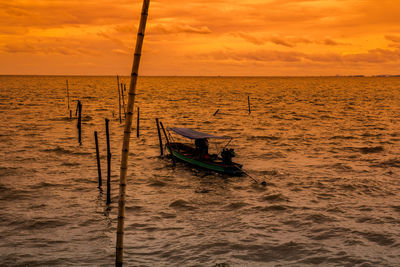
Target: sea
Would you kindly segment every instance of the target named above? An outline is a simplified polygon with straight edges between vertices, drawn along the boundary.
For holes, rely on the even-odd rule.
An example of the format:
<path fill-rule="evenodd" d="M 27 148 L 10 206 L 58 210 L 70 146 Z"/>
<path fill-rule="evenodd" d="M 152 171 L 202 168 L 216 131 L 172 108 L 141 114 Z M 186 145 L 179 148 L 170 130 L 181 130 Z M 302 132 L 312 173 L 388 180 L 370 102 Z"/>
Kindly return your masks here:
<path fill-rule="evenodd" d="M 139 77 L 136 93 L 128 169 L 124 247 L 124 266 L 400 266 L 400 77 Z M 115 255 L 120 163 L 124 123 L 123 101 L 127 104 L 127 90 L 119 99 L 117 76 L 0 76 L 0 266 L 114 266 Z M 157 117 L 165 127 L 187 127 L 212 134 L 233 137 L 228 146 L 234 149 L 236 156 L 233 160 L 241 164 L 247 176 L 231 177 L 194 168 L 179 162 L 174 164 L 168 156 L 161 156 L 156 123 Z M 107 154 L 105 119 L 109 119 L 111 155 L 111 205 L 106 205 Z M 99 190 L 94 131 L 98 133 L 103 184 Z M 82 144 L 78 142 L 76 107 L 79 99 L 82 104 Z M 219 140 L 210 140 L 210 152 L 218 153 L 226 144 Z M 120 77 L 119 81 L 129 87 L 130 77 Z M 140 107 L 138 138 L 137 111 Z M 122 106 L 120 123 L 119 102 Z"/>

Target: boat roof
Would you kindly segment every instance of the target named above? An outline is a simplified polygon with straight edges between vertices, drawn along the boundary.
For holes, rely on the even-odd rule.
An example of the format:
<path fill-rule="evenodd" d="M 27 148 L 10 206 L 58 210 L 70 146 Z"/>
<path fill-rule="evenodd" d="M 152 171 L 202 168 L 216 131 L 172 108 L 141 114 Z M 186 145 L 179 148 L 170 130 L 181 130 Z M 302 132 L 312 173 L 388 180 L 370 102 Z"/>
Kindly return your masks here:
<path fill-rule="evenodd" d="M 173 131 L 176 133 L 187 138 L 192 139 L 206 139 L 210 138 L 217 139 L 231 139 L 231 137 L 225 136 L 218 136 L 205 133 L 196 131 L 192 129 L 188 128 L 182 128 L 172 127 L 174 128 L 169 128 L 167 129 Z"/>

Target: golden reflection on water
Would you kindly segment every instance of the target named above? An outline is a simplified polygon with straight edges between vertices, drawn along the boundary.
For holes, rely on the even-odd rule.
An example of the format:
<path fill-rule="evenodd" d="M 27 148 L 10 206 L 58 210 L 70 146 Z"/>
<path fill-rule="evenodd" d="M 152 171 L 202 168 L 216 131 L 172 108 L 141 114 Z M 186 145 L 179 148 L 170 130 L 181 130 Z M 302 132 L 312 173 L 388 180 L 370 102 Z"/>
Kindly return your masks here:
<path fill-rule="evenodd" d="M 131 265 L 188 266 L 192 265 L 211 266 L 224 261 L 232 266 L 301 265 L 373 265 L 396 266 L 400 260 L 398 255 L 400 202 L 397 196 L 400 186 L 398 171 L 400 160 L 398 116 L 400 112 L 400 78 L 270 78 L 221 77 L 142 77 L 139 81 L 136 107 L 141 109 L 141 138 L 132 137 L 128 189 L 125 246 L 126 261 Z M 0 200 L 1 262 L 6 265 L 109 265 L 114 263 L 114 251 L 120 152 L 123 128 L 118 119 L 118 96 L 115 77 L 6 77 L 0 79 L 0 110 L 2 117 L 0 128 L 0 149 L 3 153 L 0 166 Z M 245 177 L 227 177 L 194 169 L 182 164 L 173 165 L 168 159 L 160 158 L 155 118 L 160 118 L 166 126 L 190 127 L 207 132 L 232 136 L 237 161 L 253 176 L 268 181 L 264 189 Z M 104 117 L 111 119 L 112 161 L 112 203 L 109 209 L 105 206 L 105 195 L 98 191 L 93 131 L 99 132 L 103 178 L 106 173 Z M 76 120 L 68 120 L 65 83 L 68 78 L 73 109 L 79 98 L 83 104 L 83 145 L 78 146 Z M 251 99 L 251 114 L 248 113 L 247 96 Z"/>

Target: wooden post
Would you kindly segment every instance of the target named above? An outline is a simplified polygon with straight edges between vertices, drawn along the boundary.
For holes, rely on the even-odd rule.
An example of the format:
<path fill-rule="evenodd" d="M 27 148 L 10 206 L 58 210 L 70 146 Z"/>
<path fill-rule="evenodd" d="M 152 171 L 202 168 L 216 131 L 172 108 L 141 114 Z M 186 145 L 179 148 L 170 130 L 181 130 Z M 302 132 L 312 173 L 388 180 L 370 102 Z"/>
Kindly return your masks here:
<path fill-rule="evenodd" d="M 138 110 L 140 110 L 138 106 L 137 111 L 137 130 L 136 128 L 137 132 L 136 130 L 137 134 L 137 137 L 139 137 L 139 132 L 140 128 L 139 130 L 140 124 L 139 125 L 140 117 L 140 111 Z"/>
<path fill-rule="evenodd" d="M 249 115 L 251 113 L 250 102 L 250 98 L 248 95 L 248 109 Z"/>
<path fill-rule="evenodd" d="M 66 84 L 67 94 L 68 110 L 70 110 L 70 104 L 69 93 L 68 80 L 66 80 Z"/>
<path fill-rule="evenodd" d="M 126 119 L 126 115 L 125 102 L 125 97 L 123 88 L 123 84 L 121 82 L 121 88 L 120 86 L 122 95 L 122 100 L 124 115 L 124 119 Z"/>
<path fill-rule="evenodd" d="M 138 29 L 137 38 L 131 74 L 130 86 L 128 96 L 128 100 L 127 117 L 125 121 L 124 132 L 120 170 L 120 184 L 119 191 L 118 214 L 117 234 L 116 249 L 116 260 L 115 265 L 118 267 L 122 267 L 123 263 L 123 248 L 124 226 L 125 208 L 126 180 L 128 166 L 129 148 L 131 131 L 133 115 L 135 95 L 138 73 L 145 30 L 147 19 L 150 0 L 143 0 L 140 23 Z"/>
<path fill-rule="evenodd" d="M 162 122 L 160 120 L 160 124 L 163 131 L 164 135 L 166 139 L 167 147 L 170 149 L 168 149 L 170 154 L 173 161 L 174 166 L 175 164 L 175 158 L 174 158 L 172 150 L 170 145 L 168 136 L 167 135 L 164 127 Z"/>
<path fill-rule="evenodd" d="M 79 108 L 80 102 L 80 100 L 78 100 L 76 109 L 75 114 L 75 116 L 77 116 Z"/>
<path fill-rule="evenodd" d="M 106 203 L 107 205 L 111 203 L 111 195 L 110 197 L 111 191 L 110 185 L 111 175 L 111 157 L 110 146 L 109 127 L 109 120 L 107 119 L 105 119 L 106 129 L 107 151 L 107 198 Z"/>
<path fill-rule="evenodd" d="M 219 111 L 219 109 L 217 109 L 213 115 L 214 117 Z"/>
<path fill-rule="evenodd" d="M 160 149 L 160 156 L 163 156 L 163 148 L 162 139 L 160 131 L 159 121 L 157 117 L 156 119 L 157 129 L 159 141 Z"/>
<path fill-rule="evenodd" d="M 78 105 L 77 109 L 78 113 L 78 119 L 77 123 L 78 133 L 78 140 L 80 145 L 82 145 L 82 140 L 81 136 L 82 124 L 81 125 L 82 119 L 82 105 L 80 101 L 78 99 Z"/>
<path fill-rule="evenodd" d="M 72 110 L 69 110 L 70 115 L 70 119 L 72 119 Z"/>
<path fill-rule="evenodd" d="M 98 136 L 97 131 L 94 131 L 95 142 L 96 150 L 97 165 L 98 171 L 98 188 L 101 189 L 102 185 L 102 183 L 101 169 L 100 160 L 99 148 L 98 141 Z"/>
<path fill-rule="evenodd" d="M 119 107 L 119 119 L 120 123 L 122 122 L 121 115 L 121 96 L 120 87 L 119 80 L 119 76 L 117 75 L 118 91 Z"/>

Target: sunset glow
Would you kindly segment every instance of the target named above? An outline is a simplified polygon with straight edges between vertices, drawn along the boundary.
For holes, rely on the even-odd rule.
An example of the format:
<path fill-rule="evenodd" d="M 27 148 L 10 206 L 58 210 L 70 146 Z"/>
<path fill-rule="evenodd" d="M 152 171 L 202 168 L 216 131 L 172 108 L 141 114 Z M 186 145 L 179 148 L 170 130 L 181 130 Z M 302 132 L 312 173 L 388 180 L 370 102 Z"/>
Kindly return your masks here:
<path fill-rule="evenodd" d="M 206 0 L 170 1 L 151 1 L 140 75 L 245 75 L 249 76 L 300 75 L 353 75 L 400 74 L 400 5 L 396 0 L 377 0 L 248 0 L 236 1 L 230 0 L 210 1 Z M 0 74 L 101 75 L 128 75 L 132 64 L 133 50 L 142 1 L 88 0 L 84 1 L 68 0 L 24 0 L 8 1 L 0 0 Z"/>

